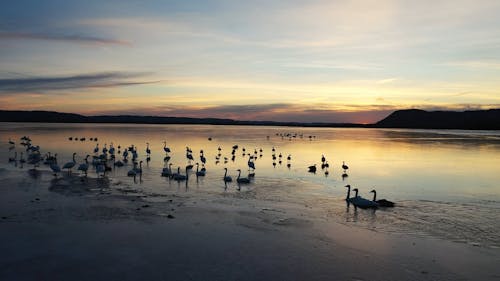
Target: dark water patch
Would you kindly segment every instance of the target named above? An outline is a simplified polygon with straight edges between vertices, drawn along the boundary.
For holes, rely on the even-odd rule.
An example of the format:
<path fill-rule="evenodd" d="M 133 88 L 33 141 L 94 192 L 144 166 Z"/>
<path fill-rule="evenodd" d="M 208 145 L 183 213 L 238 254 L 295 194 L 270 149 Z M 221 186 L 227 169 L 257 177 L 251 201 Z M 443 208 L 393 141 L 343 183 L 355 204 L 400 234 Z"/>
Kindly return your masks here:
<path fill-rule="evenodd" d="M 56 178 L 52 179 L 48 188 L 50 191 L 58 193 L 65 195 L 80 195 L 84 194 L 97 193 L 105 189 L 109 189 L 110 185 L 110 180 L 107 178 L 93 178 L 74 176 L 63 176 L 65 177 Z"/>

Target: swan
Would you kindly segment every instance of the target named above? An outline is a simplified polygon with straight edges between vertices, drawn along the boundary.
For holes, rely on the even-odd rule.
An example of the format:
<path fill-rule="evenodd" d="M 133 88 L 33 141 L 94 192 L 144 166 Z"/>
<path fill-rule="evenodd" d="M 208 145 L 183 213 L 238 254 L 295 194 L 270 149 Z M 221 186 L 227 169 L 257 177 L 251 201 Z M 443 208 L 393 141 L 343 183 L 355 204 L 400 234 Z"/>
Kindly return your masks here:
<path fill-rule="evenodd" d="M 142 165 L 143 161 L 140 161 L 139 164 L 139 168 L 136 167 L 134 168 L 137 174 L 142 174 Z"/>
<path fill-rule="evenodd" d="M 196 176 L 198 177 L 201 176 L 205 176 L 205 170 L 199 171 L 199 163 L 196 163 L 197 168 L 196 172 Z"/>
<path fill-rule="evenodd" d="M 376 200 L 376 198 L 377 194 L 375 189 L 374 189 L 369 192 L 372 193 L 373 193 L 373 199 L 372 201 L 377 203 L 382 207 L 393 207 L 395 206 L 394 202 L 386 200 L 387 199 L 382 199 Z"/>
<path fill-rule="evenodd" d="M 71 162 L 68 162 L 63 165 L 63 169 L 68 169 L 68 174 L 72 173 L 71 172 L 71 169 L 76 165 L 76 161 L 75 159 L 76 153 L 73 153 L 73 157 Z"/>
<path fill-rule="evenodd" d="M 186 180 L 187 182 L 188 178 L 188 171 L 187 167 L 185 171 L 186 173 L 185 175 L 181 174 L 180 173 L 180 167 L 178 167 L 178 171 L 175 175 L 174 173 L 173 179 L 177 181 L 182 181 Z"/>
<path fill-rule="evenodd" d="M 137 174 L 137 173 L 133 167 L 132 169 L 127 172 L 127 176 L 131 177 L 135 177 Z"/>
<path fill-rule="evenodd" d="M 87 172 L 89 167 L 88 160 L 89 155 L 86 155 L 85 159 L 85 163 L 83 163 L 78 166 L 77 170 L 82 171 L 84 172 L 87 177 Z"/>
<path fill-rule="evenodd" d="M 57 177 L 57 173 L 61 172 L 61 169 L 59 165 L 55 163 L 51 163 L 50 166 L 50 167 L 54 174 L 54 177 Z"/>
<path fill-rule="evenodd" d="M 355 196 L 352 198 L 351 198 L 350 202 L 357 207 L 362 208 L 376 208 L 380 205 L 377 202 L 371 201 L 361 197 L 362 196 L 358 196 L 358 190 L 359 189 L 355 188 L 352 190 L 355 192 Z"/>
<path fill-rule="evenodd" d="M 33 165 L 35 166 L 33 167 L 36 171 L 36 168 L 41 160 L 42 160 L 41 154 L 37 151 L 36 152 L 30 153 L 28 156 L 28 164 Z"/>
<path fill-rule="evenodd" d="M 168 166 L 168 167 L 163 168 L 161 175 L 161 176 L 166 177 L 170 177 L 172 175 L 172 171 L 171 168 L 172 164 L 171 162 Z"/>
<path fill-rule="evenodd" d="M 240 183 L 246 184 L 250 183 L 250 179 L 248 177 L 246 178 L 241 178 L 241 171 L 240 169 L 236 170 L 239 172 L 237 179 L 237 182 Z"/>
<path fill-rule="evenodd" d="M 96 165 L 96 173 L 99 177 L 100 172 L 104 178 L 106 170 L 104 165 L 102 163 L 98 163 L 100 164 Z"/>
<path fill-rule="evenodd" d="M 128 171 L 127 176 L 135 177 L 138 174 L 142 174 L 142 162 L 144 161 L 140 161 L 139 164 L 139 168 L 137 168 L 137 164 L 135 163 L 134 162 L 134 167 L 130 170 Z"/>
<path fill-rule="evenodd" d="M 347 194 L 345 199 L 347 202 L 351 202 L 354 198 L 355 197 L 350 197 L 351 187 L 349 184 L 344 187 L 347 187 Z"/>
<path fill-rule="evenodd" d="M 116 161 L 114 157 L 113 159 L 114 163 L 113 164 L 116 168 L 116 166 L 119 167 L 123 167 L 124 165 L 125 164 L 121 161 L 120 160 Z"/>
<path fill-rule="evenodd" d="M 227 176 L 227 168 L 223 168 L 225 169 L 225 173 L 223 178 L 224 182 L 232 182 L 232 178 L 231 176 Z"/>

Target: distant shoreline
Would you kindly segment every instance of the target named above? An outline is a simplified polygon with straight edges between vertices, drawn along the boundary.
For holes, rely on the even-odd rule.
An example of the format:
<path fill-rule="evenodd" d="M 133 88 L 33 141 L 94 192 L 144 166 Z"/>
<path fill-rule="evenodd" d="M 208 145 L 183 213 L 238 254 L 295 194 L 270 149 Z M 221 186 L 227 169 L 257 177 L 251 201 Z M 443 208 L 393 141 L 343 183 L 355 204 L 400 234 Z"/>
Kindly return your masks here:
<path fill-rule="evenodd" d="M 428 111 L 413 109 L 408 110 L 399 110 L 392 113 L 381 121 L 371 124 L 341 123 L 303 122 L 256 121 L 210 118 L 170 117 L 150 116 L 116 115 L 87 116 L 71 113 L 63 113 L 51 111 L 20 111 L 0 110 L 0 122 L 54 123 L 111 124 L 172 124 L 195 125 L 228 125 L 251 126 L 273 126 L 296 127 L 339 128 L 395 128 L 418 129 L 453 129 L 476 130 L 500 130 L 500 109 L 457 112 L 453 111 Z"/>
<path fill-rule="evenodd" d="M 309 123 L 295 122 L 263 121 L 235 120 L 231 119 L 211 118 L 172 117 L 150 116 L 118 115 L 85 116 L 80 114 L 53 112 L 54 111 L 12 111 L 0 110 L 0 122 L 22 122 L 45 123 L 75 123 L 114 124 L 162 124 L 205 125 L 229 125 L 252 126 L 276 126 L 299 127 L 350 127 L 354 128 L 365 127 L 369 127 L 374 126 L 371 124 L 339 123 L 331 123 L 313 122 Z"/>

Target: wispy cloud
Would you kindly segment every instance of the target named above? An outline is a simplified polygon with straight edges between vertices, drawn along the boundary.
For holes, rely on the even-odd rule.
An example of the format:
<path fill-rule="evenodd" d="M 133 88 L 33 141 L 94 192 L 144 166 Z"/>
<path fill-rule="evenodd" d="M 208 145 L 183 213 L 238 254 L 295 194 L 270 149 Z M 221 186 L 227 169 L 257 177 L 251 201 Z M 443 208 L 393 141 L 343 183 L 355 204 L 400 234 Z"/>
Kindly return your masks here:
<path fill-rule="evenodd" d="M 130 81 L 129 78 L 137 78 L 144 75 L 144 73 L 107 72 L 103 73 L 83 74 L 70 76 L 48 77 L 13 78 L 5 79 L 0 79 L 0 92 L 9 93 L 43 92 L 48 91 L 74 89 L 104 87 L 112 87 L 145 84 L 154 83 L 158 81 Z"/>
<path fill-rule="evenodd" d="M 60 34 L 38 33 L 7 32 L 0 32 L 0 39 L 23 40 L 40 40 L 59 41 L 63 41 L 75 43 L 92 44 L 101 44 L 124 45 L 131 45 L 131 43 L 123 40 L 114 39 L 108 38 L 104 38 L 93 36 L 78 35 L 74 34 L 70 35 Z"/>

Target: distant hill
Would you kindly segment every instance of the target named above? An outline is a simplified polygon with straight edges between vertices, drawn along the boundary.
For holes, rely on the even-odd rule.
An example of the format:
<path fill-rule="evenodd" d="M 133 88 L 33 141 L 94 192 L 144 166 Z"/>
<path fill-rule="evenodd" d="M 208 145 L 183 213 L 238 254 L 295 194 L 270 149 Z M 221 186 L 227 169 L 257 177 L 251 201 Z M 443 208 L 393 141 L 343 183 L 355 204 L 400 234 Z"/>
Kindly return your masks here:
<path fill-rule="evenodd" d="M 149 116 L 117 115 L 90 116 L 68 113 L 62 113 L 50 111 L 14 111 L 0 110 L 0 122 L 35 122 L 58 123 L 124 123 L 147 124 L 199 124 L 222 125 L 246 125 L 279 126 L 322 127 L 364 127 L 387 128 L 406 128 L 429 129 L 464 129 L 487 130 L 500 130 L 500 109 L 473 111 L 456 112 L 452 111 L 427 111 L 415 109 L 408 110 L 399 110 L 394 112 L 387 117 L 377 123 L 368 125 L 348 123 L 311 123 L 289 122 L 259 121 L 245 121 L 228 119 L 208 118 L 169 117 Z"/>
<path fill-rule="evenodd" d="M 409 110 L 399 110 L 394 112 L 384 119 L 376 123 L 373 127 L 384 128 L 407 128 L 430 129 L 460 129 L 483 130 L 500 130 L 500 109 L 457 112 L 453 111 L 427 111 L 415 109 L 411 109 Z"/>
<path fill-rule="evenodd" d="M 222 125 L 251 125 L 274 126 L 292 126 L 315 127 L 362 127 L 365 125 L 346 123 L 320 123 L 281 122 L 267 121 L 244 121 L 228 119 L 210 118 L 167 117 L 151 116 L 118 115 L 114 116 L 110 115 L 94 116 L 87 116 L 69 113 L 62 113 L 50 111 L 14 111 L 0 110 L 0 122 L 34 122 L 57 123 L 124 123 L 147 124 L 199 124 Z"/>

